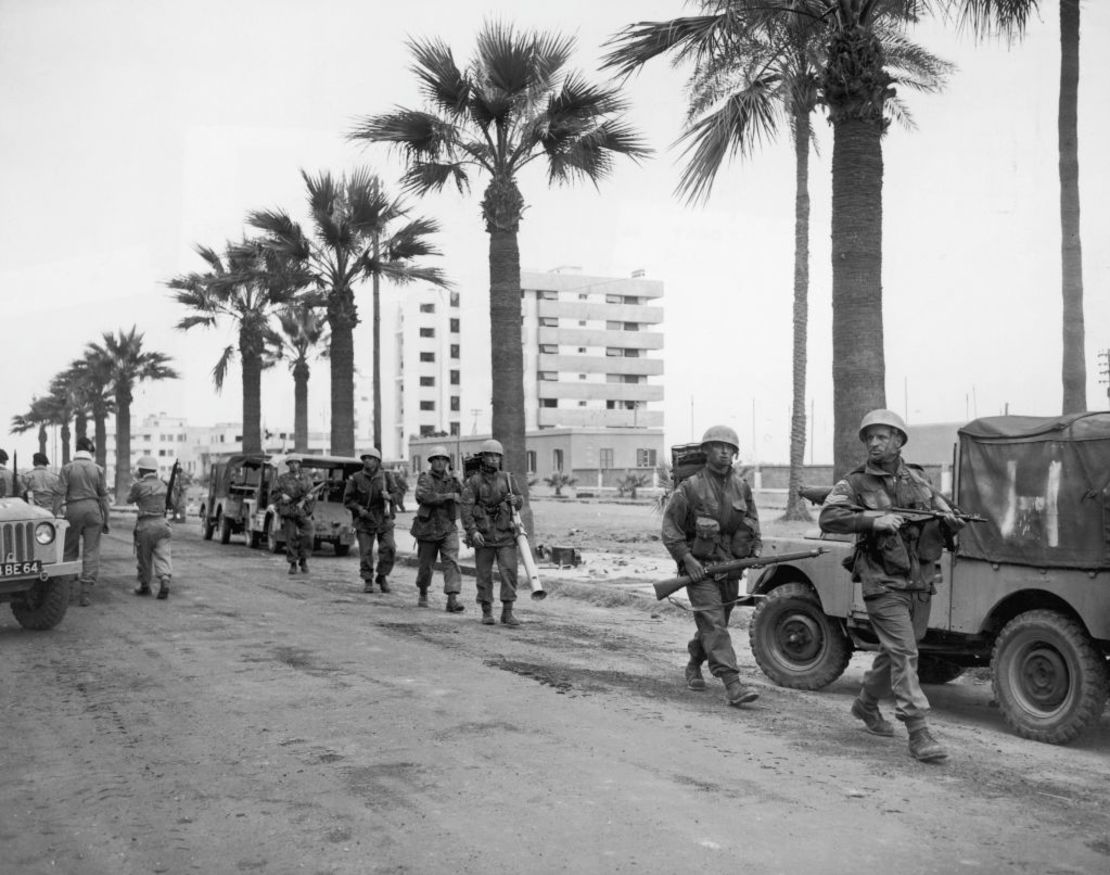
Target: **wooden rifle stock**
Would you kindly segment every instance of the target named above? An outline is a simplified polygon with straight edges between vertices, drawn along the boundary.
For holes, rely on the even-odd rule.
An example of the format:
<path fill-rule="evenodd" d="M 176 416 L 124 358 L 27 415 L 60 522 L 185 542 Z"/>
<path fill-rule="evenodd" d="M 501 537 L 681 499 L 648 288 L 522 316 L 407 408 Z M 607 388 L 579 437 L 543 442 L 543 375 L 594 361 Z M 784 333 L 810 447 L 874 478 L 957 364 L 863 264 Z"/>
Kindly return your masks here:
<path fill-rule="evenodd" d="M 708 579 L 734 571 L 749 568 L 755 568 L 803 559 L 815 558 L 829 551 L 825 546 L 810 550 L 732 560 L 704 567 Z M 693 582 L 689 576 L 684 575 L 653 584 L 657 599 L 662 600 Z"/>

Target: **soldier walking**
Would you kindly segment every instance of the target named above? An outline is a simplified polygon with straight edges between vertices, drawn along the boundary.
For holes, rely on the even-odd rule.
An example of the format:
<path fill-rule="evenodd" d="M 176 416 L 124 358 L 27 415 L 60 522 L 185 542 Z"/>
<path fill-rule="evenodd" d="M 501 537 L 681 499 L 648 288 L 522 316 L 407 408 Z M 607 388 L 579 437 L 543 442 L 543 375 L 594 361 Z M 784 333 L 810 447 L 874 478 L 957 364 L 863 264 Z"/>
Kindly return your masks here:
<path fill-rule="evenodd" d="M 167 503 L 168 487 L 157 475 L 157 460 L 150 456 L 142 456 L 137 463 L 139 478 L 131 487 L 127 499 L 127 504 L 137 504 L 137 517 L 134 533 L 139 587 L 133 591 L 137 596 L 149 596 L 152 592 L 151 588 L 152 574 L 158 577 L 160 585 L 156 598 L 163 600 L 168 598 L 172 576 L 171 528 L 165 517 Z"/>
<path fill-rule="evenodd" d="M 307 559 L 312 550 L 314 535 L 314 524 L 312 519 L 311 496 L 313 485 L 311 478 L 301 471 L 302 462 L 300 456 L 288 456 L 286 460 L 287 471 L 278 477 L 274 490 L 278 497 L 276 507 L 282 523 L 290 575 L 296 575 L 299 566 L 301 573 L 309 573 Z"/>
<path fill-rule="evenodd" d="M 907 725 L 909 754 L 926 763 L 946 760 L 948 753 L 932 735 L 925 720 L 931 707 L 919 684 L 917 643 L 927 630 L 932 595 L 940 576 L 938 561 L 943 550 L 944 528 L 952 534 L 963 525 L 945 499 L 935 491 L 920 468 L 905 464 L 900 453 L 908 438 L 904 421 L 893 411 L 878 408 L 863 416 L 858 435 L 867 448 L 867 461 L 838 482 L 826 499 L 818 521 L 823 532 L 857 535 L 852 564 L 853 581 L 860 582 L 868 616 L 881 645 L 850 712 L 863 722 L 869 732 L 886 738 L 894 735 L 894 726 L 882 716 L 878 704 L 881 699 L 894 697 L 896 717 Z M 912 522 L 893 512 L 874 514 L 893 507 L 939 511 L 948 515 L 942 520 Z"/>
<path fill-rule="evenodd" d="M 394 566 L 396 551 L 394 536 L 394 522 L 392 485 L 386 472 L 381 469 L 381 452 L 376 448 L 371 448 L 360 456 L 364 468 L 348 478 L 343 498 L 344 504 L 351 513 L 360 552 L 360 576 L 363 582 L 363 593 L 372 593 L 374 584 L 378 585 L 383 594 L 391 591 L 387 578 Z M 377 574 L 374 565 L 374 546 L 377 540 Z"/>
<path fill-rule="evenodd" d="M 448 469 L 450 458 L 445 447 L 435 445 L 429 456 L 430 470 L 420 474 L 415 493 L 418 506 L 410 531 L 417 542 L 418 568 L 416 583 L 419 591 L 418 606 L 428 607 L 427 591 L 432 579 L 437 553 L 444 564 L 444 592 L 447 596 L 446 612 L 463 612 L 464 606 L 457 601 L 461 590 L 461 573 L 458 560 L 459 552 L 459 541 L 456 523 L 457 503 L 461 496 L 462 486 Z"/>
<path fill-rule="evenodd" d="M 78 579 L 79 587 L 79 606 L 89 606 L 91 589 L 97 581 L 99 570 L 99 549 L 101 534 L 109 532 L 109 518 L 110 502 L 104 470 L 93 461 L 92 454 L 96 447 L 90 438 L 84 437 L 77 439 L 75 458 L 61 469 L 53 510 L 56 516 L 64 516 L 69 524 L 65 536 L 64 561 L 76 561 L 80 553 L 82 566 Z"/>
<path fill-rule="evenodd" d="M 495 559 L 500 575 L 501 623 L 511 626 L 521 625 L 513 612 L 513 604 L 516 599 L 518 560 L 515 528 L 511 513 L 522 506 L 523 500 L 513 483 L 511 473 L 500 471 L 504 449 L 498 440 L 487 440 L 480 447 L 481 468 L 464 480 L 460 504 L 462 521 L 468 540 L 475 552 L 477 595 L 482 612 L 482 624 L 493 625 L 492 605 L 493 593 L 492 570 Z"/>
<path fill-rule="evenodd" d="M 727 426 L 713 426 L 705 432 L 700 445 L 707 459 L 704 467 L 676 486 L 663 513 L 662 540 L 683 574 L 691 579 L 687 592 L 696 623 L 696 633 L 688 644 L 689 660 L 684 673 L 688 688 L 698 691 L 707 689 L 700 666 L 708 660 L 710 673 L 725 684 L 726 702 L 735 707 L 758 699 L 759 693 L 741 682 L 737 661 L 727 626 L 734 602 L 739 596 L 740 571 L 711 577 L 706 575 L 705 566 L 736 559 L 760 556 L 762 545 L 758 514 L 750 486 L 732 466 L 739 452 L 739 441 L 735 431 Z"/>

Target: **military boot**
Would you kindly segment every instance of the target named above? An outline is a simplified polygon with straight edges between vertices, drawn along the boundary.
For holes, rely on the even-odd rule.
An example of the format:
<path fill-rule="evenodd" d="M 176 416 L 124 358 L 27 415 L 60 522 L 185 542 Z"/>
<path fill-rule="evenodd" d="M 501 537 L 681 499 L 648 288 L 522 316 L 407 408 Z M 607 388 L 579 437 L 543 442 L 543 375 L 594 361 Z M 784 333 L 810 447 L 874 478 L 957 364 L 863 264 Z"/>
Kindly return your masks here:
<path fill-rule="evenodd" d="M 90 597 L 92 584 L 83 580 L 79 584 L 78 606 L 90 606 L 91 602 Z"/>
<path fill-rule="evenodd" d="M 856 698 L 851 707 L 850 713 L 865 724 L 868 731 L 879 736 L 890 737 L 894 736 L 894 726 L 883 717 L 877 706 L 868 706 L 860 698 Z"/>
<path fill-rule="evenodd" d="M 149 584 L 140 582 L 140 586 L 133 591 L 135 595 L 140 596 L 148 596 L 152 594 L 152 591 Z"/>
<path fill-rule="evenodd" d="M 376 581 L 382 593 L 387 593 L 391 592 L 391 587 L 389 586 L 387 578 L 383 576 L 379 576 Z"/>
<path fill-rule="evenodd" d="M 300 571 L 305 574 L 308 574 L 309 572 L 308 564 L 306 559 L 302 558 L 299 563 Z"/>
<path fill-rule="evenodd" d="M 289 563 L 289 567 L 288 574 L 291 575 L 295 575 L 297 572 L 297 564 L 295 561 Z"/>
<path fill-rule="evenodd" d="M 489 602 L 481 602 L 482 614 L 481 622 L 485 625 L 494 625 L 495 623 L 492 612 L 492 604 Z"/>
<path fill-rule="evenodd" d="M 520 621 L 514 616 L 512 602 L 504 602 L 500 620 L 502 624 L 510 626 L 520 626 Z"/>
<path fill-rule="evenodd" d="M 948 759 L 948 753 L 944 748 L 931 734 L 927 727 L 923 726 L 910 731 L 908 746 L 910 755 L 921 762 L 940 762 Z"/>
<path fill-rule="evenodd" d="M 170 581 L 170 577 L 163 577 L 160 581 L 160 587 L 157 595 L 157 599 L 164 600 L 168 598 L 170 589 L 169 585 Z"/>
<path fill-rule="evenodd" d="M 752 688 L 743 684 L 737 676 L 726 681 L 726 701 L 731 706 L 737 707 L 743 704 L 754 701 L 759 698 L 759 693 Z"/>
<path fill-rule="evenodd" d="M 689 662 L 685 669 L 685 678 L 687 686 L 692 690 L 699 691 L 704 691 L 707 687 L 705 680 L 702 674 L 700 663 Z"/>
<path fill-rule="evenodd" d="M 419 595 L 417 605 L 419 607 L 428 607 L 429 605 L 427 591 L 427 587 L 423 587 L 419 589 Z"/>
<path fill-rule="evenodd" d="M 373 584 L 371 580 L 364 580 L 362 591 L 364 593 L 374 593 Z"/>
<path fill-rule="evenodd" d="M 466 608 L 458 602 L 456 593 L 449 593 L 447 597 L 447 602 L 445 610 L 452 613 L 463 612 Z"/>

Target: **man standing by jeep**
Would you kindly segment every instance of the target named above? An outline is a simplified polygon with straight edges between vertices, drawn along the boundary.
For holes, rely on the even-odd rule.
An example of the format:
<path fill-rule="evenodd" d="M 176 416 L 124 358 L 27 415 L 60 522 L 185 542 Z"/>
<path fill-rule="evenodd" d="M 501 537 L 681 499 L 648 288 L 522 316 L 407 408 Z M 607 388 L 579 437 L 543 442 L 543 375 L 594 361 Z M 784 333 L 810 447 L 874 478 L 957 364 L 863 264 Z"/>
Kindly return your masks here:
<path fill-rule="evenodd" d="M 855 550 L 850 561 L 854 581 L 860 582 L 870 621 L 881 645 L 850 712 L 863 723 L 871 734 L 893 737 L 895 727 L 880 714 L 879 700 L 894 696 L 896 717 L 907 725 L 910 754 L 920 761 L 941 762 L 949 755 L 929 731 L 926 719 L 930 707 L 918 681 L 918 643 L 927 629 L 931 598 L 940 573 L 938 564 L 944 541 L 943 525 L 952 533 L 962 525 L 945 499 L 936 492 L 920 468 L 905 464 L 900 453 L 908 438 L 904 421 L 893 411 L 878 408 L 863 416 L 858 435 L 867 448 L 867 461 L 838 482 L 826 499 L 818 521 L 823 532 L 857 535 Z M 936 510 L 948 515 L 943 521 L 912 522 L 889 508 Z"/>
<path fill-rule="evenodd" d="M 381 468 L 381 452 L 376 448 L 372 448 L 359 456 L 365 467 L 348 478 L 343 498 L 344 504 L 351 513 L 360 552 L 360 576 L 363 582 L 363 593 L 373 593 L 374 582 L 383 594 L 391 591 L 387 578 L 394 566 L 396 551 L 394 536 L 393 487 L 390 476 Z M 374 557 L 375 539 L 378 546 L 377 571 L 375 576 Z"/>
<path fill-rule="evenodd" d="M 79 606 L 90 605 L 91 588 L 97 582 L 99 569 L 99 548 L 101 535 L 108 532 L 110 503 L 104 471 L 93 461 L 94 443 L 88 437 L 77 439 L 74 459 L 63 467 L 60 473 L 53 509 L 55 516 L 64 516 L 69 524 L 65 536 L 64 561 L 75 561 L 81 554 L 82 568 L 79 577 Z"/>
<path fill-rule="evenodd" d="M 708 660 L 710 672 L 725 684 L 727 704 L 735 707 L 756 700 L 760 694 L 740 681 L 738 664 L 727 626 L 734 602 L 739 596 L 740 571 L 713 577 L 706 575 L 706 566 L 736 559 L 760 556 L 762 544 L 758 514 L 750 486 L 732 467 L 740 449 L 737 433 L 728 426 L 713 426 L 704 433 L 701 444 L 706 460 L 704 467 L 677 485 L 667 502 L 662 521 L 662 541 L 685 575 L 691 579 L 686 592 L 695 613 L 696 632 L 688 645 L 689 661 L 684 672 L 688 688 L 699 692 L 707 688 L 700 666 Z"/>
<path fill-rule="evenodd" d="M 310 504 L 313 485 L 311 478 L 301 470 L 301 459 L 297 456 L 289 456 L 286 460 L 287 471 L 278 477 L 272 493 L 277 496 L 276 508 L 282 523 L 290 575 L 297 574 L 298 566 L 303 573 L 309 573 L 307 559 L 313 548 L 314 530 Z"/>
<path fill-rule="evenodd" d="M 152 575 L 157 575 L 159 582 L 158 599 L 163 600 L 168 597 L 172 575 L 171 540 L 171 528 L 165 517 L 167 504 L 168 486 L 157 476 L 158 462 L 153 456 L 142 456 L 137 463 L 139 479 L 132 484 L 126 503 L 137 505 L 137 515 L 134 536 L 139 586 L 134 592 L 137 596 L 149 596 L 152 592 L 151 587 Z"/>
<path fill-rule="evenodd" d="M 458 502 L 461 496 L 461 485 L 448 469 L 450 458 L 445 447 L 435 445 L 428 457 L 430 470 L 419 475 L 415 495 L 418 507 L 411 526 L 411 533 L 417 542 L 418 566 L 416 581 L 419 592 L 418 607 L 428 607 L 427 591 L 433 576 L 433 568 L 438 554 L 444 564 L 444 592 L 447 596 L 446 612 L 463 612 L 464 608 L 457 600 L 461 589 L 461 572 L 458 560 L 459 552 L 459 541 L 456 523 Z"/>

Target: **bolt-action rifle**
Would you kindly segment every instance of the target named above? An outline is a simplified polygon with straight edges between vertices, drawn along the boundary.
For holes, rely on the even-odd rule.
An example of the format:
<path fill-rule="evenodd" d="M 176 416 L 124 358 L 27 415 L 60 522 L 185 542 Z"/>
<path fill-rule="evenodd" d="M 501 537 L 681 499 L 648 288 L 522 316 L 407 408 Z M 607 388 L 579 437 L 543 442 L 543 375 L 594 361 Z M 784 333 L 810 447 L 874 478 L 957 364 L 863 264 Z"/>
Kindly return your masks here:
<path fill-rule="evenodd" d="M 854 504 L 839 504 L 835 506 L 858 512 L 864 512 L 878 516 L 886 514 L 895 514 L 908 517 L 916 521 L 923 521 L 927 519 L 945 519 L 950 514 L 943 511 L 930 509 L 918 509 L 898 507 L 879 508 L 869 508 Z M 832 492 L 832 487 L 809 487 L 803 486 L 798 488 L 798 494 L 815 505 L 822 505 L 826 503 L 828 496 Z M 987 519 L 976 514 L 967 514 L 952 508 L 951 515 L 964 522 L 973 522 L 978 523 L 987 522 Z"/>
<path fill-rule="evenodd" d="M 776 554 L 732 560 L 704 567 L 707 578 L 714 578 L 735 571 L 750 568 L 758 568 L 781 563 L 818 557 L 829 550 L 825 546 L 811 550 Z M 661 600 L 690 584 L 692 580 L 689 576 L 683 575 L 653 584 L 657 599 Z"/>

